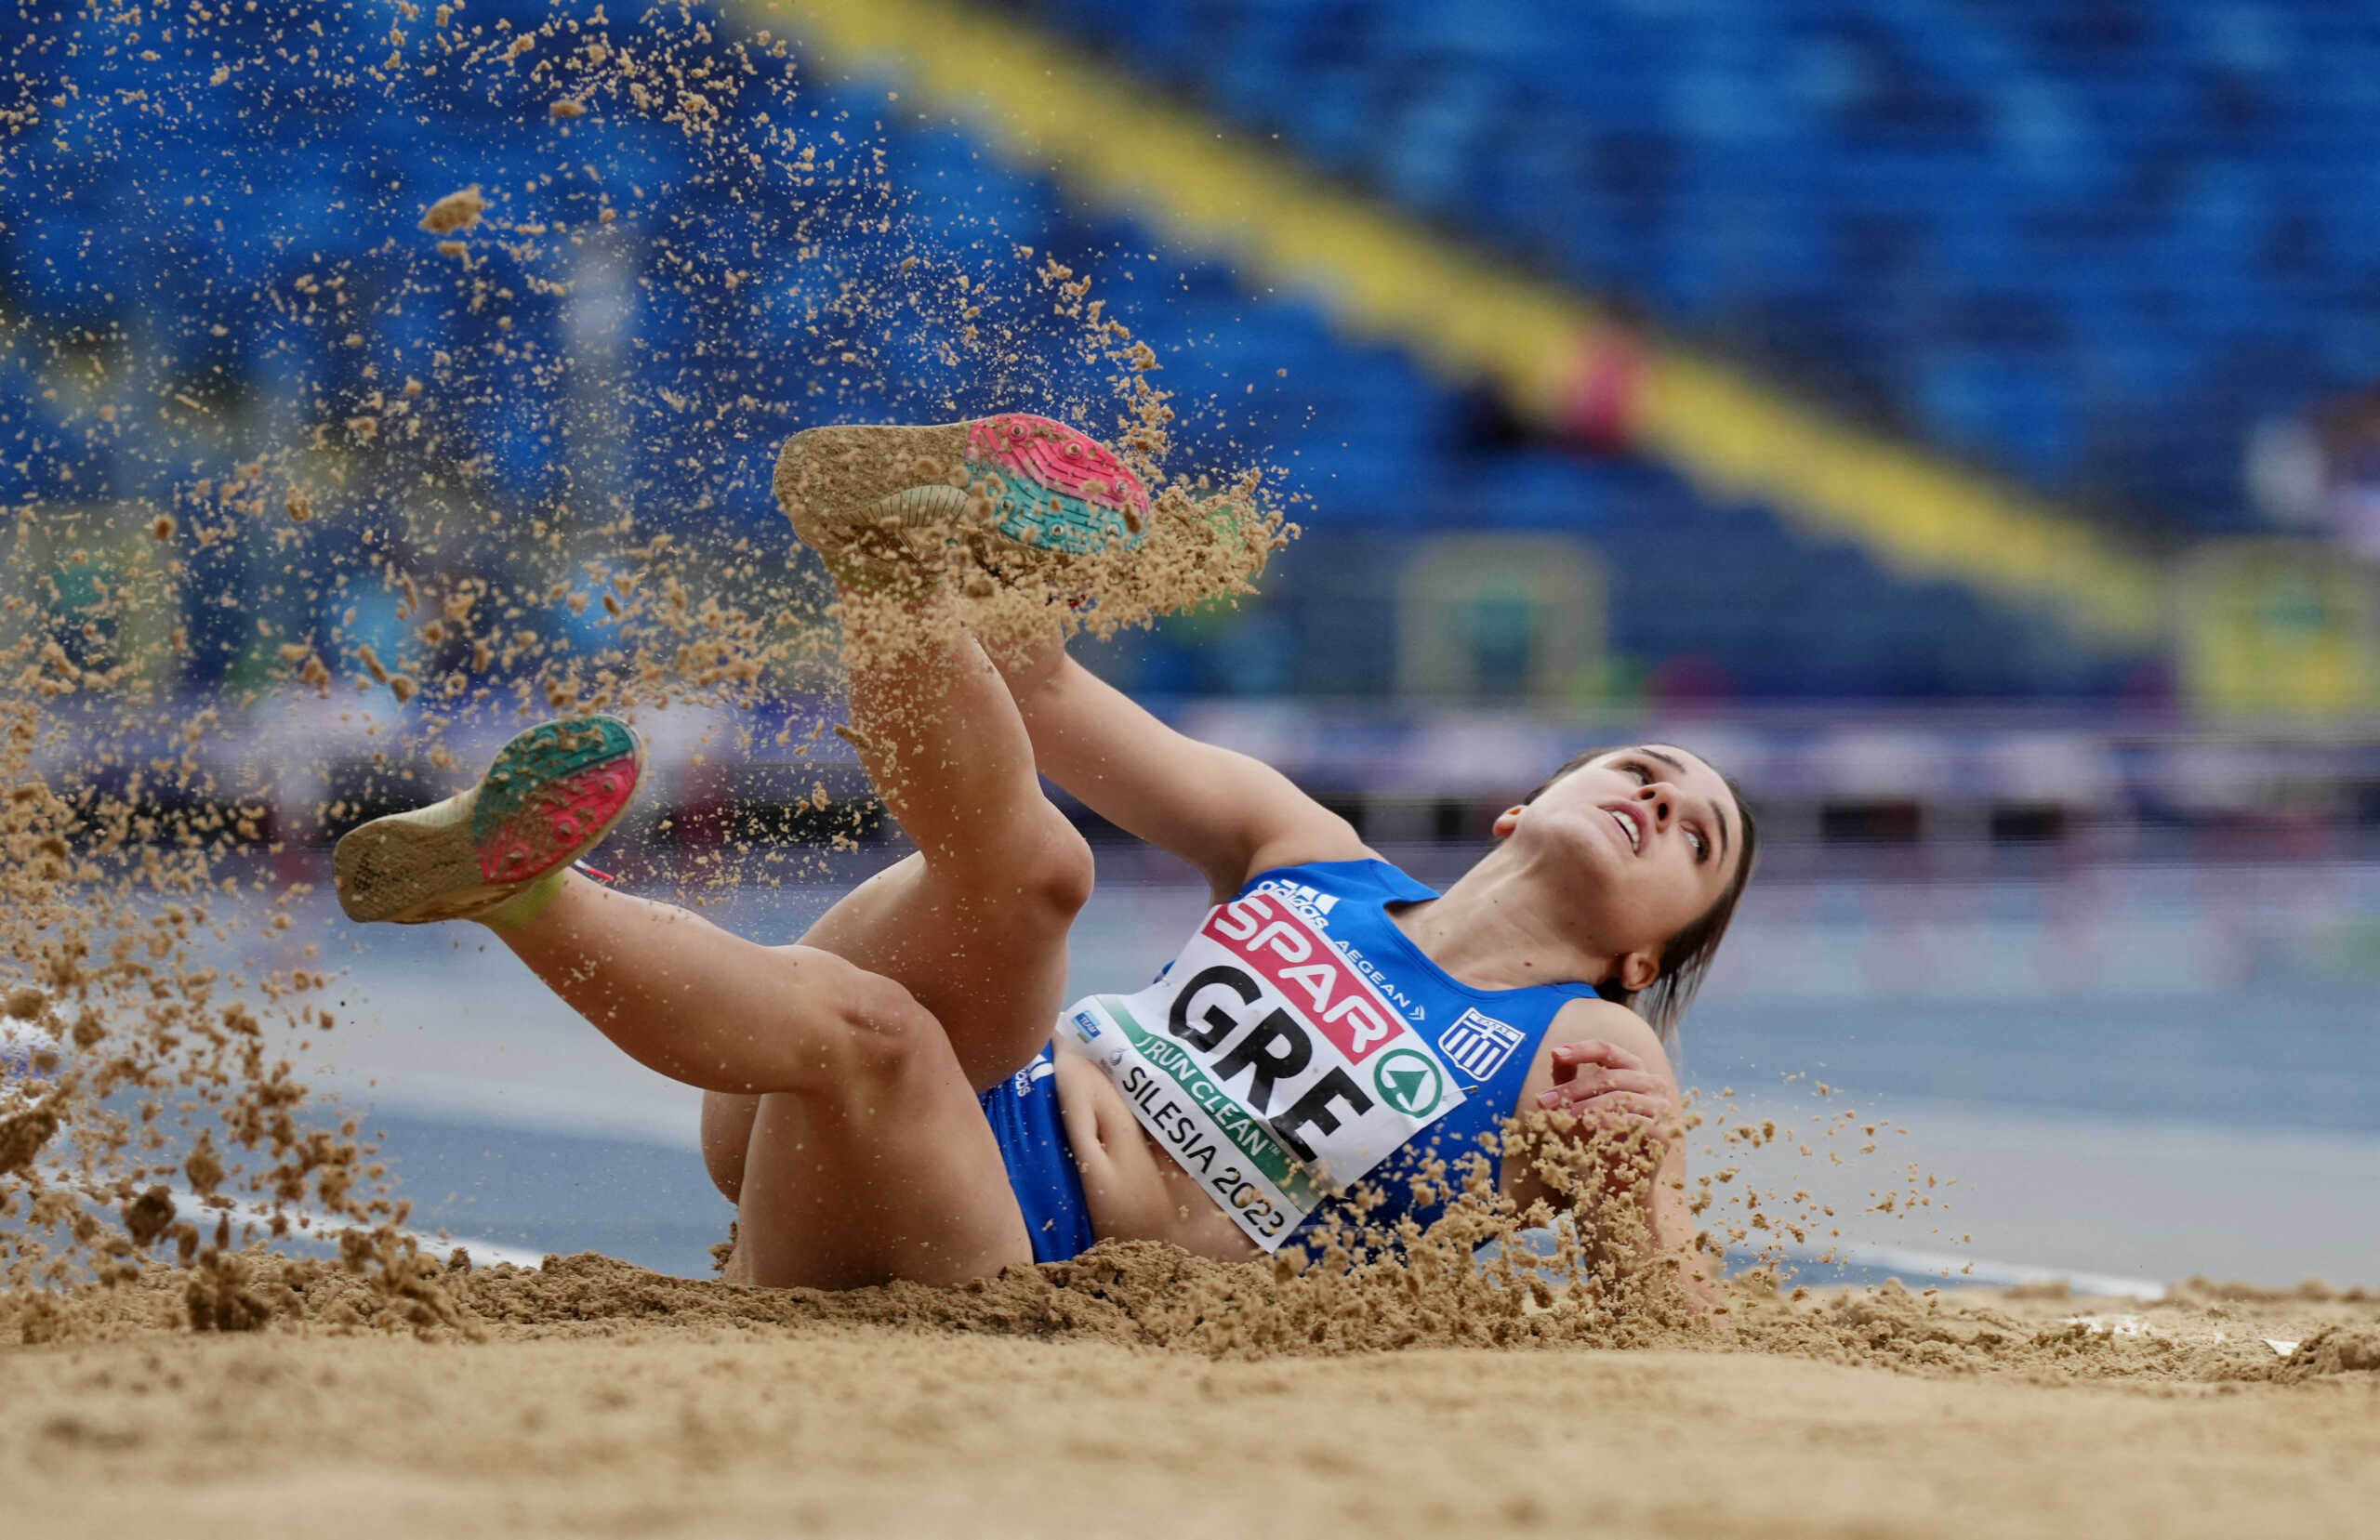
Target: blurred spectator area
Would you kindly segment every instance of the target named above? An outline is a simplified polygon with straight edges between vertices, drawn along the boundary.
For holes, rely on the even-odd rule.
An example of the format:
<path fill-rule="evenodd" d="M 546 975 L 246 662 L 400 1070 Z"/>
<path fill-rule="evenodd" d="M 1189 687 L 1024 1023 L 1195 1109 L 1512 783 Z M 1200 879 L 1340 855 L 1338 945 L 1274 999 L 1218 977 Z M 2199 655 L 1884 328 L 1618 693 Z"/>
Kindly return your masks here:
<path fill-rule="evenodd" d="M 1484 0 L 1445 6 L 1360 0 L 1008 0 L 1005 8 L 1106 46 L 1121 61 L 1402 206 L 1599 294 L 1628 297 L 1663 327 L 1745 359 L 1817 397 L 2152 534 L 2238 532 L 2251 517 L 2239 475 L 2248 425 L 2380 376 L 2380 169 L 2367 151 L 2380 131 L 2380 10 L 2307 0 L 1694 0 L 1682 4 Z"/>
<path fill-rule="evenodd" d="M 1095 656 L 1098 666 L 1149 695 L 1484 701 L 1548 712 L 1855 701 L 2092 701 L 2155 710 L 2222 673 L 2232 709 L 2340 715 L 2373 701 L 2370 607 L 2296 548 L 2211 553 L 2190 568 L 2173 641 L 2079 637 L 2059 613 L 1894 566 L 1865 543 L 1820 535 L 1761 501 L 1712 493 L 1610 434 L 1554 442 L 1492 397 L 1218 263 L 1170 256 L 1148 222 L 1073 204 L 1053 177 L 1003 162 L 950 118 L 895 107 L 884 82 L 793 62 L 798 99 L 898 192 L 899 228 L 843 218 L 782 164 L 747 165 L 609 100 L 562 125 L 522 77 L 397 72 L 369 90 L 273 38 L 377 60 L 386 18 L 263 0 L 137 64 L 99 17 L 67 14 L 7 44 L 28 94 L 62 102 L 0 167 L 0 497 L 83 514 L 126 539 L 60 541 L 52 625 L 91 648 L 75 597 L 138 547 L 149 508 L 266 446 L 324 430 L 359 489 L 388 446 L 348 427 L 396 382 L 462 359 L 438 437 L 481 508 L 617 507 L 685 537 L 783 539 L 765 471 L 776 439 L 807 423 L 1028 408 L 1113 415 L 1103 375 L 1047 332 L 1028 371 L 972 370 L 929 327 L 889 317 L 858 364 L 801 329 L 840 284 L 892 283 L 906 254 L 939 253 L 1024 290 L 1018 245 L 1078 270 L 1165 362 L 1183 467 L 1270 465 L 1302 530 L 1252 601 L 1183 617 Z M 2197 536 L 2239 532 L 2241 424 L 2377 372 L 2363 132 L 2380 30 L 2355 12 L 2284 6 L 1541 5 L 1047 1 L 1012 7 L 1428 218 L 1756 361 L 1798 390 L 2131 520 Z M 258 551 L 227 545 L 190 560 L 172 689 L 200 693 L 254 680 L 275 636 L 398 637 L 387 596 L 271 582 Z M 591 226 L 588 187 L 624 188 L 617 224 L 524 257 L 483 239 L 468 286 L 414 224 L 430 201 L 474 182 L 505 191 L 507 217 Z M 757 86 L 721 102 L 727 144 L 787 99 Z M 296 538 L 310 561 L 374 521 L 330 510 Z M 548 7 L 497 0 L 465 12 L 469 26 L 531 25 Z M 138 86 L 175 131 L 134 137 L 119 94 Z M 576 193 L 523 178 L 566 164 L 592 168 Z M 705 264 L 750 270 L 741 289 L 683 282 Z M 439 559 L 502 565 L 507 550 L 450 542 Z M 657 12 L 612 27 L 694 44 Z M 1590 428 L 1612 408 L 1596 375 L 1576 413 Z M 818 210 L 793 236 L 751 211 Z"/>
<path fill-rule="evenodd" d="M 1613 716 L 1598 719 L 1481 700 L 1417 706 L 1294 697 L 1235 700 L 1152 697 L 1150 706 L 1184 731 L 1273 762 L 1381 846 L 1450 849 L 1448 876 L 1488 838 L 1495 817 L 1580 749 L 1642 742 L 1679 744 L 1703 755 L 1743 784 L 1762 820 L 1769 861 L 1780 874 L 1809 875 L 1840 858 L 1866 875 L 1917 875 L 2102 862 L 2380 862 L 2380 745 L 2365 735 L 2307 724 L 2196 731 L 2154 718 L 2039 707 L 1807 709 L 1788 704 Z M 192 749 L 200 774 L 141 788 L 132 769 L 184 744 L 170 714 L 153 731 L 99 717 L 89 736 L 54 738 L 35 767 L 141 806 L 171 796 L 184 812 L 201 786 L 231 844 L 278 850 L 300 871 L 346 827 L 450 790 L 515 729 L 503 718 L 457 724 L 443 735 L 444 769 L 416 738 L 388 731 L 402 713 L 341 693 L 325 700 L 308 692 L 225 708 L 223 727 Z M 840 714 L 836 701 L 789 700 L 748 715 L 682 706 L 639 715 L 650 745 L 651 788 L 632 819 L 628 841 L 728 855 L 748 880 L 819 880 L 845 856 L 870 866 L 890 830 L 847 744 L 810 730 Z M 1154 851 L 1130 852 L 1094 815 L 1077 808 L 1077 819 L 1111 848 L 1112 876 L 1181 874 Z"/>

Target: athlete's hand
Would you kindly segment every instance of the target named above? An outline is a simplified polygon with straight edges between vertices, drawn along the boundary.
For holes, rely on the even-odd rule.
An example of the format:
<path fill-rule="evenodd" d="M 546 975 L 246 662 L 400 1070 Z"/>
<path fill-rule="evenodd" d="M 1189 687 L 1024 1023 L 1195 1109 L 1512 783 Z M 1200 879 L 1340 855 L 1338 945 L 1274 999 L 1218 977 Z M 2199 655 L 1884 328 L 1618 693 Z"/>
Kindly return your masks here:
<path fill-rule="evenodd" d="M 1616 1044 L 1598 1038 L 1556 1046 L 1550 1058 L 1555 1085 L 1538 1098 L 1540 1109 L 1567 1112 L 1579 1120 L 1580 1136 L 1603 1152 L 1607 1162 L 1617 1162 L 1640 1150 L 1649 1158 L 1642 1166 L 1647 1176 L 1659 1164 L 1670 1143 L 1683 1132 L 1684 1121 L 1679 1094 L 1667 1077 L 1648 1070 L 1639 1057 Z"/>

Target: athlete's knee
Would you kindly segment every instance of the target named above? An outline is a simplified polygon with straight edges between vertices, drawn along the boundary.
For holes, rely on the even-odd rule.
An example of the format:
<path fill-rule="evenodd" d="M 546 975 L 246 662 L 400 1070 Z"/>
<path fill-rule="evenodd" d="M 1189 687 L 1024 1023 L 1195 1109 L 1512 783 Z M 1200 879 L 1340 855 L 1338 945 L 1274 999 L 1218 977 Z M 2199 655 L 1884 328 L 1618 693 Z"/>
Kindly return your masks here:
<path fill-rule="evenodd" d="M 885 976 L 852 966 L 835 985 L 829 1027 L 818 1043 L 817 1074 L 839 1088 L 892 1084 L 917 1073 L 933 1054 L 948 1052 L 940 1023 L 903 985 Z"/>
<path fill-rule="evenodd" d="M 700 1122 L 700 1146 L 707 1172 L 723 1197 L 733 1204 L 739 1198 L 751 1131 L 760 1101 L 757 1097 L 711 1091 L 705 1093 Z"/>
<path fill-rule="evenodd" d="M 1069 920 L 1089 902 L 1094 883 L 1094 860 L 1090 845 L 1078 828 L 1053 807 L 1049 809 L 1015 875 L 1020 898 Z"/>

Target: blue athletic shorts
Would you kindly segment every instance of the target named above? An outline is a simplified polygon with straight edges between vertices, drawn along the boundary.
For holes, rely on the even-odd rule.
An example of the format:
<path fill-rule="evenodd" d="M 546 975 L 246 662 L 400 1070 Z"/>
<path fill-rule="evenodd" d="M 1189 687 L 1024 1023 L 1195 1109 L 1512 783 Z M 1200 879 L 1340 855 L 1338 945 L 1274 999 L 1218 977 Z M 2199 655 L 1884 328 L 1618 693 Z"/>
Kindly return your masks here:
<path fill-rule="evenodd" d="M 1025 1221 L 1036 1263 L 1068 1260 L 1094 1244 L 1084 1190 L 1058 1110 L 1055 1069 L 1047 1046 L 1030 1064 L 978 1097 L 1000 1152 L 1011 1185 Z"/>

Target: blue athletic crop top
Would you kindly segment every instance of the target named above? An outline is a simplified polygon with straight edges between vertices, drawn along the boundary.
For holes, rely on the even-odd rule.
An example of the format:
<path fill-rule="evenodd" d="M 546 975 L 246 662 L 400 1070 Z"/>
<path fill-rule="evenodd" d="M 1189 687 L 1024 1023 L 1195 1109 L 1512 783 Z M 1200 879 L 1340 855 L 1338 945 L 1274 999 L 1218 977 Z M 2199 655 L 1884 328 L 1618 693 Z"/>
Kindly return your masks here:
<path fill-rule="evenodd" d="M 1259 1246 L 1270 1252 L 1341 1218 L 1378 1232 L 1408 1217 L 1426 1228 L 1446 1205 L 1415 1198 L 1412 1180 L 1434 1157 L 1454 1163 L 1504 1127 L 1553 1020 L 1567 1004 L 1596 994 L 1587 983 L 1555 983 L 1501 991 L 1474 989 L 1448 976 L 1395 925 L 1389 906 L 1435 900 L 1439 895 L 1387 862 L 1363 860 L 1291 865 L 1260 873 L 1216 908 L 1153 984 L 1133 996 L 1096 995 L 1073 1007 L 1063 1024 L 1125 1095 L 1144 1126 Z M 1366 1191 L 1379 1202 L 1361 1215 L 1340 1189 Z"/>
<path fill-rule="evenodd" d="M 1481 1150 L 1484 1137 L 1500 1134 L 1516 1110 L 1524 1083 L 1556 1014 L 1573 1000 L 1597 997 L 1593 985 L 1559 983 L 1498 991 L 1476 989 L 1453 978 L 1430 959 L 1390 916 L 1389 906 L 1435 900 L 1439 893 L 1384 861 L 1303 863 L 1258 875 L 1248 888 L 1267 881 L 1310 888 L 1330 940 L 1355 962 L 1373 964 L 1376 982 L 1435 1054 L 1466 1097 L 1462 1103 L 1368 1174 L 1364 1181 L 1382 1200 L 1363 1218 L 1367 1225 L 1382 1231 L 1409 1216 L 1425 1229 L 1443 1214 L 1444 1203 L 1417 1204 L 1409 1178 L 1431 1158 L 1452 1160 Z M 1353 1211 L 1346 1199 L 1333 1199 L 1318 1209 L 1292 1232 L 1295 1239 Z"/>

